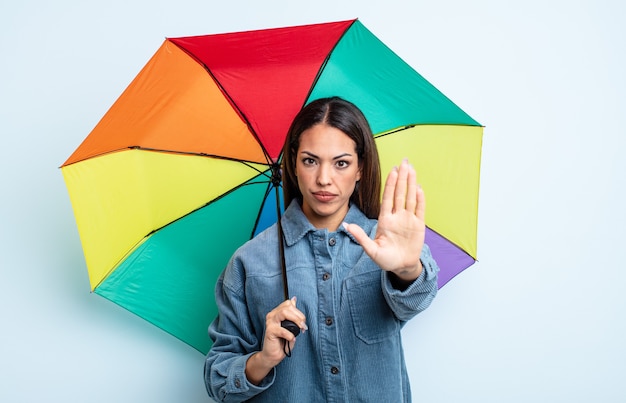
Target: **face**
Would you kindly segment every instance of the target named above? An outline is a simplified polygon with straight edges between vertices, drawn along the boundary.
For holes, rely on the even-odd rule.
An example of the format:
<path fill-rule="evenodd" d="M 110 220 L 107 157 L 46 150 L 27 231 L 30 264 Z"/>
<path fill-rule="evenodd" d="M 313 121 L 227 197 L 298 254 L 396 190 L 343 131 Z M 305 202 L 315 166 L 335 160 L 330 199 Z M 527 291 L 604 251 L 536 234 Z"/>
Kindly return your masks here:
<path fill-rule="evenodd" d="M 296 165 L 295 169 L 299 189 L 303 197 L 302 210 L 309 220 L 316 228 L 327 228 L 331 231 L 335 231 L 342 222 L 348 210 L 350 198 L 361 175 L 355 142 L 340 130 L 324 124 L 318 124 L 301 133 L 299 148 L 296 154 Z"/>

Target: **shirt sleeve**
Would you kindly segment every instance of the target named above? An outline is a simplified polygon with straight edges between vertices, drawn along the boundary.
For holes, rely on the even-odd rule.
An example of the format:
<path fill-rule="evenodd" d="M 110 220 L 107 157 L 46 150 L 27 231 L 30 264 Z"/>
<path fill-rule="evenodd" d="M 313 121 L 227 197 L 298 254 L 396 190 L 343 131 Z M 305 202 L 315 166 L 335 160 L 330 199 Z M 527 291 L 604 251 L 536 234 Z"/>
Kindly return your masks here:
<path fill-rule="evenodd" d="M 394 287 L 390 278 L 391 273 L 381 271 L 382 279 L 384 297 L 397 318 L 402 321 L 407 321 L 427 308 L 435 297 L 438 290 L 438 285 L 437 283 L 439 268 L 433 257 L 427 244 L 424 244 L 422 250 L 420 258 L 423 268 L 422 273 L 405 290 L 399 290 Z"/>
<path fill-rule="evenodd" d="M 249 382 L 245 374 L 245 369 L 247 361 L 254 353 L 260 350 L 261 340 L 251 331 L 252 327 L 246 320 L 245 298 L 241 290 L 232 290 L 224 285 L 224 275 L 222 275 L 216 284 L 215 297 L 219 310 L 219 314 L 209 327 L 209 335 L 214 342 L 206 358 L 204 371 L 205 383 L 209 396 L 219 402 L 242 402 L 248 400 L 267 389 L 273 384 L 275 377 L 274 368 L 258 386 Z M 237 271 L 237 265 L 232 262 L 226 270 Z M 230 271 L 228 275 L 234 275 Z"/>

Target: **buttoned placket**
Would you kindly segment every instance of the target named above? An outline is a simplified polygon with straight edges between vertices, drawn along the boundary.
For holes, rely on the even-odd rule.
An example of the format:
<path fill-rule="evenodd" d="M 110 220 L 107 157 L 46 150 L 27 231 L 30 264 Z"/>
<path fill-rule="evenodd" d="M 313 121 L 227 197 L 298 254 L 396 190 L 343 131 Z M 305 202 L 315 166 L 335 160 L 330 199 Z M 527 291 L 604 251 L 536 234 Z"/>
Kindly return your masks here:
<path fill-rule="evenodd" d="M 339 402 L 344 400 L 342 394 L 345 389 L 341 369 L 340 343 L 336 324 L 334 319 L 338 310 L 338 299 L 336 294 L 340 286 L 334 265 L 338 261 L 336 257 L 340 246 L 338 240 L 339 233 L 330 233 L 324 230 L 319 230 L 312 234 L 313 248 L 315 252 L 315 266 L 317 275 L 318 299 L 318 307 L 319 333 L 324 376 L 328 402 Z"/>

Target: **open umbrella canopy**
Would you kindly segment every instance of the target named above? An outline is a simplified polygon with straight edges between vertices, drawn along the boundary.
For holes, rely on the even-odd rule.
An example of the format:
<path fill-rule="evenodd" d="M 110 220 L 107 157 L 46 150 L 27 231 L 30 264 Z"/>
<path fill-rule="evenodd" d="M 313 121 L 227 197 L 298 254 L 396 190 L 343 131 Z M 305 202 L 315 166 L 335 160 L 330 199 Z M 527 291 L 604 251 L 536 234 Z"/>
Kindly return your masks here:
<path fill-rule="evenodd" d="M 440 266 L 440 287 L 474 262 L 476 255 L 478 193 L 482 127 L 374 36 L 358 19 L 331 23 L 192 37 L 168 38 L 79 147 L 61 167 L 74 210 L 92 290 L 149 321 L 206 354 L 211 345 L 206 329 L 217 312 L 213 296 L 214 283 L 237 247 L 276 221 L 277 213 L 271 169 L 280 162 L 282 146 L 292 119 L 305 104 L 317 98 L 337 95 L 354 103 L 364 112 L 375 134 L 384 175 L 405 156 L 415 167 L 428 200 L 426 240 Z"/>

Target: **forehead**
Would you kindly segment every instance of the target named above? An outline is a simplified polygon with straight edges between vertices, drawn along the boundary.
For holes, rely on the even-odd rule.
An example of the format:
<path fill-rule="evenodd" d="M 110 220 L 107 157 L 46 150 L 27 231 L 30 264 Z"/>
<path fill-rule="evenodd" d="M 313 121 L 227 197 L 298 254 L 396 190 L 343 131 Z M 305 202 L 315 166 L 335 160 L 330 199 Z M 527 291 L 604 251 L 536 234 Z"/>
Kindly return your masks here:
<path fill-rule="evenodd" d="M 356 147 L 356 143 L 346 134 L 342 131 L 326 124 L 317 124 L 302 132 L 299 143 L 299 148 L 298 152 L 309 151 L 316 153 L 326 151 L 335 153 L 339 151 L 345 153 L 354 154 Z"/>

